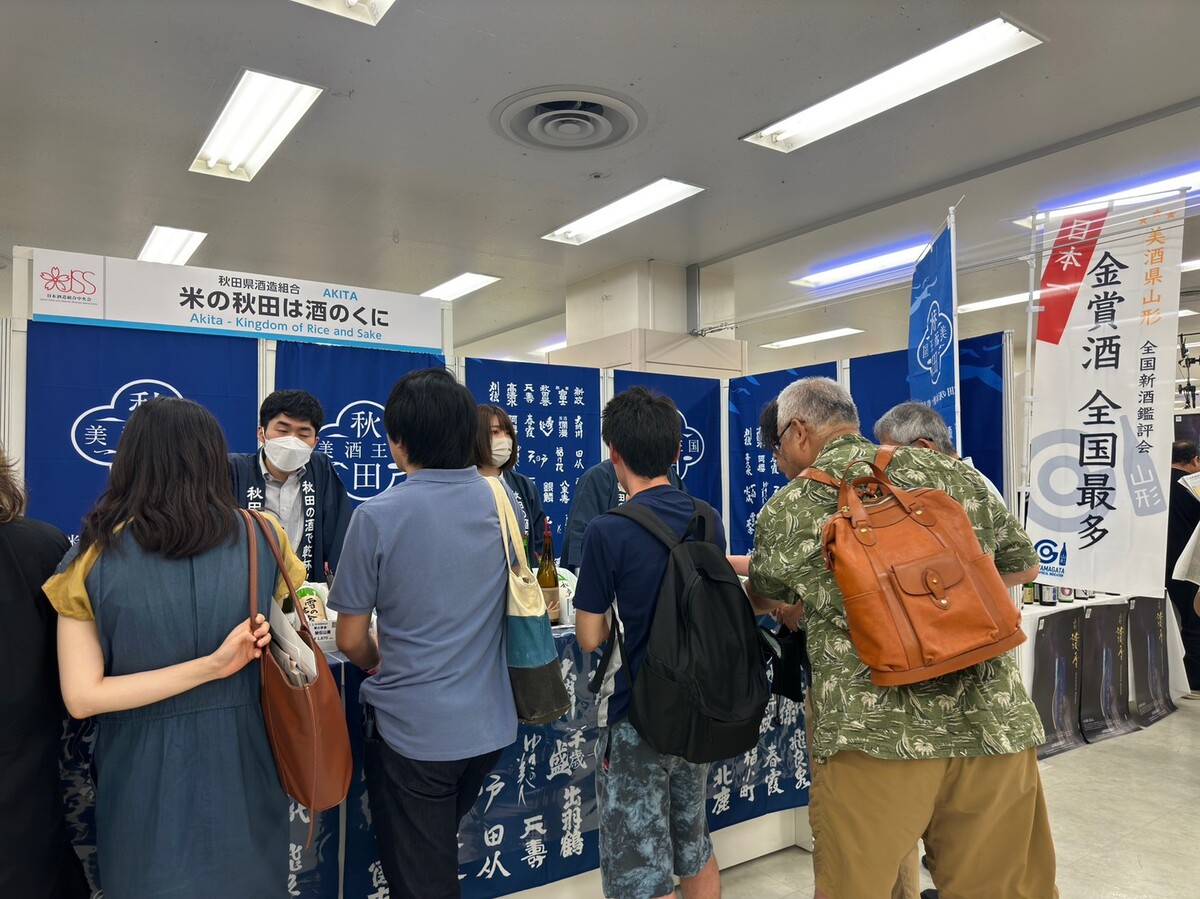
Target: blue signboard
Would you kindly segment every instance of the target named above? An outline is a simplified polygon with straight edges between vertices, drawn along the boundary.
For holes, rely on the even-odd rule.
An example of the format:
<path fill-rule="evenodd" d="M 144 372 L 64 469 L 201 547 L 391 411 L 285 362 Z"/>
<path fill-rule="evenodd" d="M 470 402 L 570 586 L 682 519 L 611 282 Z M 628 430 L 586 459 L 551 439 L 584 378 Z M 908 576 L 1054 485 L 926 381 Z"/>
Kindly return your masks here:
<path fill-rule="evenodd" d="M 413 370 L 445 366 L 441 354 L 415 353 L 280 341 L 276 349 L 275 385 L 277 389 L 303 389 L 317 396 L 324 408 L 326 420 L 319 433 L 317 449 L 330 457 L 354 505 L 379 494 L 404 478 L 392 459 L 383 424 L 384 405 L 391 388 L 400 377 Z"/>
<path fill-rule="evenodd" d="M 999 332 L 959 341 L 959 367 L 960 371 L 962 455 L 971 459 L 973 465 L 996 485 L 999 490 L 1004 491 L 1003 421 L 1004 417 L 1004 365 L 1003 334 Z"/>
<path fill-rule="evenodd" d="M 949 427 L 956 446 L 959 446 L 956 414 L 957 386 L 953 284 L 954 277 L 953 232 L 948 226 L 933 243 L 927 253 L 917 263 L 913 274 L 910 313 L 908 364 L 908 376 L 911 399 L 931 406 L 939 412 Z"/>
<path fill-rule="evenodd" d="M 729 384 L 729 450 L 730 510 L 727 523 L 729 528 L 729 552 L 735 555 L 748 554 L 752 546 L 756 520 L 767 500 L 786 483 L 786 479 L 778 470 L 770 451 L 766 449 L 758 429 L 759 416 L 763 407 L 793 381 L 807 377 L 836 378 L 836 364 L 831 362 L 797 369 L 789 369 L 732 379 Z"/>
<path fill-rule="evenodd" d="M 34 321 L 29 324 L 26 408 L 26 477 L 30 498 L 29 516 L 49 521 L 71 535 L 78 534 L 82 518 L 104 488 L 123 428 L 134 408 L 157 396 L 185 397 L 206 406 L 222 425 L 232 451 L 252 451 L 257 419 L 257 344 L 246 339 L 115 328 L 100 328 Z"/>
<path fill-rule="evenodd" d="M 469 357 L 466 361 L 466 383 L 478 402 L 504 408 L 513 420 L 519 457 L 515 470 L 532 479 L 540 490 L 543 507 L 551 523 L 556 551 L 561 551 L 563 530 L 576 482 L 586 469 L 600 461 L 600 377 L 599 370 L 567 366 L 504 362 Z"/>
<path fill-rule="evenodd" d="M 869 439 L 874 440 L 874 427 L 879 418 L 896 405 L 910 400 L 907 364 L 907 351 L 900 350 L 851 359 L 849 363 L 850 390 L 859 414 L 861 433 Z"/>
<path fill-rule="evenodd" d="M 691 494 L 710 504 L 718 513 L 722 514 L 720 381 L 715 379 L 679 376 L 623 370 L 614 370 L 614 394 L 635 386 L 643 386 L 654 392 L 668 396 L 674 401 L 681 418 L 681 449 L 676 468 Z"/>

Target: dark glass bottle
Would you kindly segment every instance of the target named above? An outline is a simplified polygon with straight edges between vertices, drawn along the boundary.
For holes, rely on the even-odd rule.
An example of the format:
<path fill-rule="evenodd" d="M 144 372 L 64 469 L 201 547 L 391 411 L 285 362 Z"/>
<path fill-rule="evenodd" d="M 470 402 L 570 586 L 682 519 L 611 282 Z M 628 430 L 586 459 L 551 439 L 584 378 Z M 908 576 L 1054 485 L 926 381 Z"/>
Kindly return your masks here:
<path fill-rule="evenodd" d="M 543 548 L 539 563 L 537 575 L 537 581 L 542 588 L 552 589 L 558 587 L 558 578 L 549 519 L 546 519 L 543 540 Z"/>

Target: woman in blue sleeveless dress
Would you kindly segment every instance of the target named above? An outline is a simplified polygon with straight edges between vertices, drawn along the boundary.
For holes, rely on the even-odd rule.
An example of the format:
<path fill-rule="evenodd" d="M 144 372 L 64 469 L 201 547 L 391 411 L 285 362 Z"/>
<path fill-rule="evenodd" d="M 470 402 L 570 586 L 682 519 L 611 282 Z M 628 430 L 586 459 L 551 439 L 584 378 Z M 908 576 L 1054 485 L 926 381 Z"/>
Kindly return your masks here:
<path fill-rule="evenodd" d="M 288 809 L 268 743 L 258 698 L 259 658 L 269 640 L 265 618 L 272 595 L 281 595 L 279 572 L 259 532 L 259 609 L 250 631 L 247 540 L 230 486 L 223 431 L 208 410 L 188 400 L 158 397 L 137 408 L 123 431 L 107 488 L 85 520 L 81 539 L 44 588 L 60 616 L 58 638 L 63 697 L 72 716 L 97 716 L 95 750 L 97 852 L 101 886 L 107 899 L 275 899 L 287 893 Z M 291 577 L 299 584 L 305 574 L 287 539 L 279 539 Z"/>

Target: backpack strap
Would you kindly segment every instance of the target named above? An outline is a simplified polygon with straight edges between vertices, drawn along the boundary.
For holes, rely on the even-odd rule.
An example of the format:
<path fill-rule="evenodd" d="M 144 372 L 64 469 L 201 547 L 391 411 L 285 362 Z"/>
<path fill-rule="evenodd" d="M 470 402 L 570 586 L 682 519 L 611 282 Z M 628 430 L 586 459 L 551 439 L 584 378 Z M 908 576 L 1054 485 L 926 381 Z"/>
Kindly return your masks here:
<path fill-rule="evenodd" d="M 648 531 L 670 550 L 679 544 L 681 540 L 661 519 L 658 515 L 642 504 L 626 502 L 610 510 L 608 514 L 617 515 L 633 521 Z"/>
<path fill-rule="evenodd" d="M 810 467 L 805 469 L 800 473 L 799 477 L 813 480 L 819 483 L 839 489 L 843 481 L 818 469 Z M 897 447 L 893 445 L 883 445 L 878 448 L 874 461 L 877 468 L 883 473 L 892 459 Z"/>
<path fill-rule="evenodd" d="M 798 477 L 815 481 L 822 484 L 836 488 L 840 488 L 841 480 L 834 477 L 818 469 L 809 467 L 803 470 Z"/>
<path fill-rule="evenodd" d="M 603 684 L 604 678 L 614 653 L 619 650 L 623 664 L 628 672 L 629 664 L 624 641 L 623 631 L 618 620 L 614 614 L 612 621 L 609 638 L 606 642 L 605 650 L 589 683 L 589 691 L 598 695 Z"/>

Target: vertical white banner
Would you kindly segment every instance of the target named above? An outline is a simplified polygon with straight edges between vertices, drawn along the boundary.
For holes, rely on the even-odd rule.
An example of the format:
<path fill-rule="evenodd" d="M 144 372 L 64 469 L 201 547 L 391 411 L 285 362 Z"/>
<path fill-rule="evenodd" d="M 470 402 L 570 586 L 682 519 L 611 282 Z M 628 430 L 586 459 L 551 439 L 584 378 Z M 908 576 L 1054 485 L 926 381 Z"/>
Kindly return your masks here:
<path fill-rule="evenodd" d="M 1170 453 L 1173 436 L 1174 386 L 1184 202 L 1182 196 L 1136 208 L 1104 209 L 1069 216 L 1047 228 L 1034 365 L 1034 405 L 1031 438 L 1031 491 L 1027 525 L 1038 553 L 1042 583 L 1113 592 L 1159 596 L 1163 591 Z"/>

